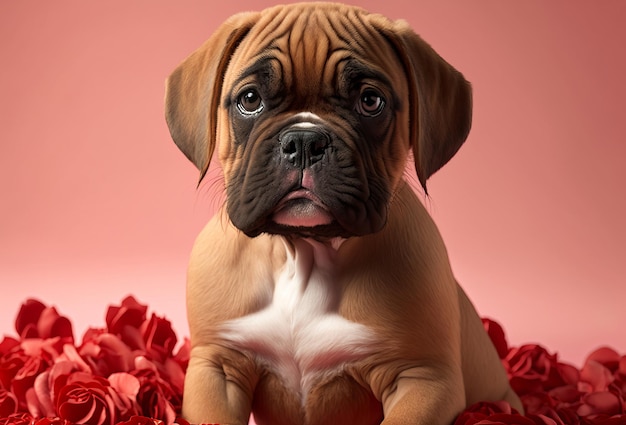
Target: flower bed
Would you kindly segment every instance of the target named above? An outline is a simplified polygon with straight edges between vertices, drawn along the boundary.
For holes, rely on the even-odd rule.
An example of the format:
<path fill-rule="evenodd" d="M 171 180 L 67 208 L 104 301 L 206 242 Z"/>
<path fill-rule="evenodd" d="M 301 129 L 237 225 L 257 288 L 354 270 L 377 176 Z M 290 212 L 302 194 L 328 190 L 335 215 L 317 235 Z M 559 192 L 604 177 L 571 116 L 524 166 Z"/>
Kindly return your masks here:
<path fill-rule="evenodd" d="M 104 328 L 89 328 L 79 344 L 74 340 L 71 321 L 40 301 L 29 299 L 21 306 L 15 322 L 16 337 L 6 336 L 0 343 L 0 424 L 49 425 L 87 424 L 102 425 L 188 424 L 180 415 L 184 376 L 189 358 L 189 342 L 186 338 L 180 343 L 169 321 L 153 313 L 149 315 L 147 307 L 130 296 L 117 305 L 107 307 Z M 455 425 L 499 424 L 546 425 L 626 425 L 625 403 L 626 387 L 626 357 L 605 346 L 591 353 L 581 370 L 559 361 L 557 356 L 538 345 L 508 347 L 502 326 L 485 318 L 483 322 L 501 357 L 513 387 L 521 397 L 526 410 L 526 416 L 519 415 L 506 403 L 479 403 L 469 407 L 457 418 Z"/>

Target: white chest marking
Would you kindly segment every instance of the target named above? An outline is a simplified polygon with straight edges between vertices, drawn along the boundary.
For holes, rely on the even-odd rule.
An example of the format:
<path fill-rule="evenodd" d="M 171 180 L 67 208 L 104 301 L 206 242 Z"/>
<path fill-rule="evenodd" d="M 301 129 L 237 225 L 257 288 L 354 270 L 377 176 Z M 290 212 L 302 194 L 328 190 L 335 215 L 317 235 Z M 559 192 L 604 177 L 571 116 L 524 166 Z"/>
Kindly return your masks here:
<path fill-rule="evenodd" d="M 295 242 L 295 253 L 289 252 L 284 268 L 277 277 L 271 304 L 259 312 L 225 323 L 221 335 L 238 349 L 249 350 L 262 358 L 284 381 L 286 386 L 300 394 L 303 402 L 315 379 L 340 371 L 342 365 L 359 359 L 372 352 L 376 339 L 374 333 L 364 325 L 349 321 L 338 314 L 340 290 L 335 283 L 333 262 L 334 248 L 315 242 L 299 240 Z"/>

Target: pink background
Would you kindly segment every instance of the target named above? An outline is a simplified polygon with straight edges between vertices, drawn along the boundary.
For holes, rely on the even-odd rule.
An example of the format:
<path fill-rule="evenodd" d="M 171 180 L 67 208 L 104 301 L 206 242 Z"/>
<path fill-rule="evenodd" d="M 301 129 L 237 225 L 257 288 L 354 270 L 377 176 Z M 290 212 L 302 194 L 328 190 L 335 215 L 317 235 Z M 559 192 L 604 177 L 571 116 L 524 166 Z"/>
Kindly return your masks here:
<path fill-rule="evenodd" d="M 626 352 L 626 288 L 624 276 L 626 233 L 625 159 L 626 63 L 626 2 L 606 0 L 599 2 L 539 1 L 436 1 L 370 0 L 359 4 L 393 18 L 403 18 L 473 83 L 475 98 L 474 127 L 465 147 L 430 183 L 431 198 L 427 203 L 446 240 L 454 270 L 482 314 L 499 319 L 513 344 L 540 342 L 577 366 L 591 349 L 606 343 Z M 163 117 L 163 83 L 168 73 L 227 17 L 240 10 L 261 8 L 273 4 L 267 0 L 229 2 L 197 1 L 61 1 L 10 1 L 0 2 L 0 197 L 0 332 L 13 333 L 13 320 L 20 302 L 32 295 L 52 304 L 73 320 L 78 337 L 88 325 L 102 326 L 106 306 L 131 293 L 171 320 L 181 336 L 187 333 L 184 308 L 185 265 L 193 239 L 218 202 L 206 185 L 196 191 L 197 172 L 171 142 Z"/>

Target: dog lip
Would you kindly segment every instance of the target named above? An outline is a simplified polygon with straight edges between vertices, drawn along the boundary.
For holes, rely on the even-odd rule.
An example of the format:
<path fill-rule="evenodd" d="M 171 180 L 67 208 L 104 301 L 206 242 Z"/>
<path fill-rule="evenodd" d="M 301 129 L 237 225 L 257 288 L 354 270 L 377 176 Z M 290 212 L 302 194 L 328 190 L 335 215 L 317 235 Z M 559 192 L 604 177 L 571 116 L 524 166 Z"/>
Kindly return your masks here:
<path fill-rule="evenodd" d="M 280 200 L 276 209 L 277 210 L 281 209 L 287 203 L 292 200 L 299 199 L 305 199 L 310 201 L 322 208 L 327 209 L 319 198 L 310 190 L 305 188 L 301 188 L 290 192 Z"/>
<path fill-rule="evenodd" d="M 319 197 L 309 190 L 303 188 L 291 192 L 281 199 L 274 210 L 271 220 L 278 224 L 293 227 L 312 227 L 329 224 L 333 222 L 334 218 Z"/>

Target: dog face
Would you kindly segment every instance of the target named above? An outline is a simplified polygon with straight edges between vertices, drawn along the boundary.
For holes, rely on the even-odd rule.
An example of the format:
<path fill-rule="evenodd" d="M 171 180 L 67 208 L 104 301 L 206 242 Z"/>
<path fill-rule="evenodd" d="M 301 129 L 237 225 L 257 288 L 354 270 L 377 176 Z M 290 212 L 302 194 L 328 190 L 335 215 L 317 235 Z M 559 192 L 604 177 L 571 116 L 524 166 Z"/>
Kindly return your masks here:
<path fill-rule="evenodd" d="M 375 232 L 384 225 L 386 208 L 393 189 L 392 184 L 400 178 L 409 147 L 407 128 L 396 123 L 408 121 L 407 107 L 397 95 L 408 91 L 400 62 L 390 46 L 378 32 L 368 36 L 376 41 L 368 45 L 385 47 L 377 49 L 350 45 L 349 40 L 337 38 L 324 16 L 291 15 L 290 30 L 268 40 L 264 36 L 264 26 L 260 24 L 252 28 L 238 48 L 243 53 L 248 46 L 255 46 L 255 55 L 235 54 L 226 73 L 220 114 L 228 118 L 230 143 L 219 144 L 220 156 L 225 172 L 229 216 L 236 226 L 252 237 L 261 232 L 299 234 L 310 236 L 351 236 Z M 336 22 L 351 32 L 367 30 L 348 22 Z"/>
<path fill-rule="evenodd" d="M 427 178 L 450 159 L 465 140 L 471 121 L 471 93 L 466 81 L 403 23 L 391 22 L 379 15 L 371 15 L 360 9 L 334 4 L 300 4 L 296 6 L 281 6 L 258 13 L 237 15 L 223 25 L 208 42 L 183 63 L 168 80 L 166 117 L 174 140 L 204 174 L 216 145 L 224 172 L 228 215 L 235 226 L 251 237 L 264 232 L 322 238 L 359 236 L 379 231 L 386 223 L 387 207 L 402 176 L 409 151 L 413 147 L 418 176 L 424 188 Z"/>

